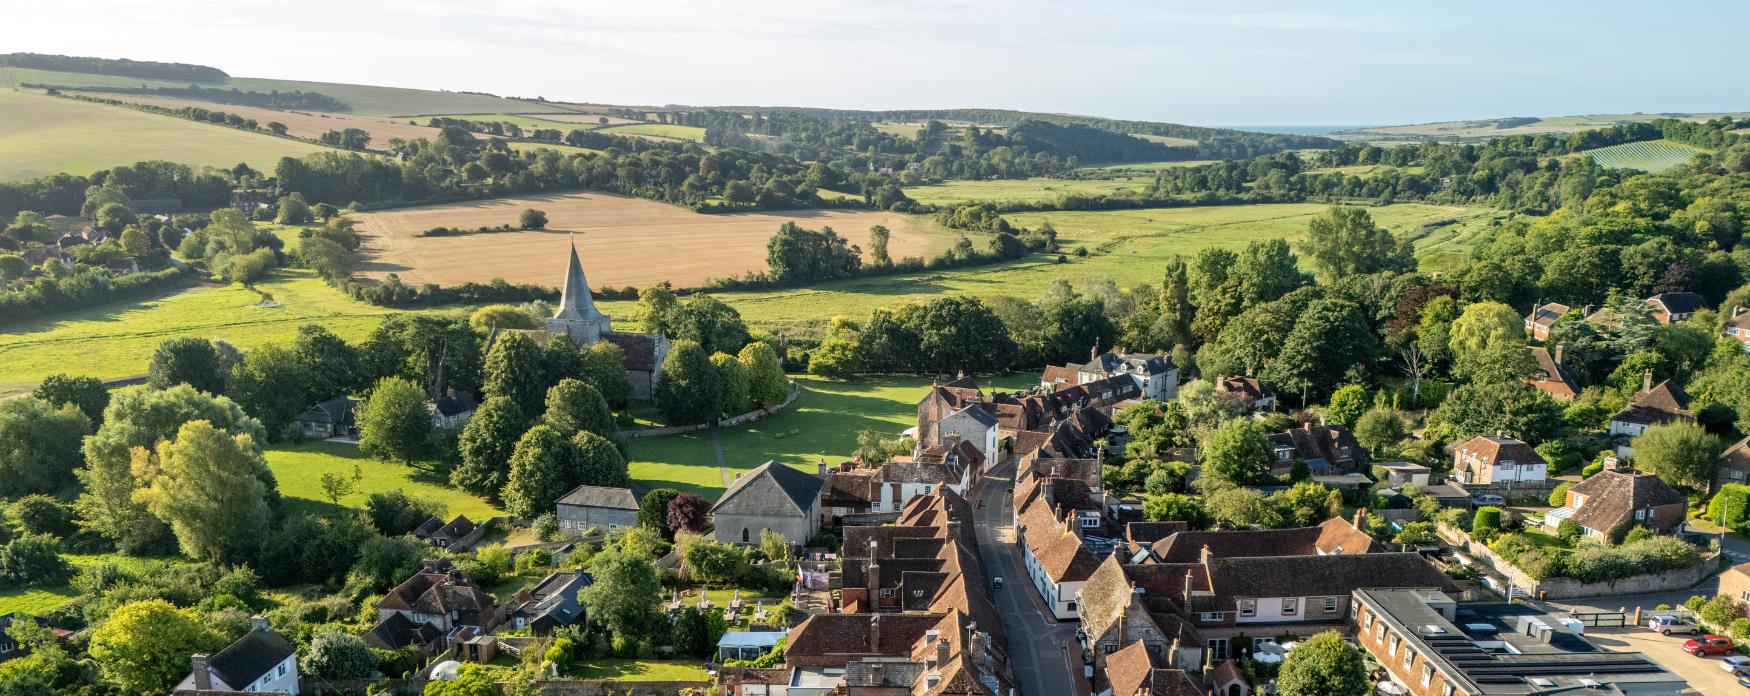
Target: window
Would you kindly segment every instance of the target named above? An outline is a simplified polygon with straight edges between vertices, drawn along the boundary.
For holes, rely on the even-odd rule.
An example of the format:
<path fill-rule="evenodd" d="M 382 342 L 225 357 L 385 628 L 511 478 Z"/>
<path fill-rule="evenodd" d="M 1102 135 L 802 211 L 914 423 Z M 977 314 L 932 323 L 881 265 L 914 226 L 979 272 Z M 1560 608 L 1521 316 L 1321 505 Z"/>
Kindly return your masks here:
<path fill-rule="evenodd" d="M 1251 599 L 1245 599 L 1240 602 L 1239 615 L 1243 617 L 1251 617 L 1256 615 L 1256 601 Z"/>
<path fill-rule="evenodd" d="M 1453 696 L 1455 689 L 1453 685 L 1449 684 L 1443 684 L 1441 691 L 1441 696 Z"/>
<path fill-rule="evenodd" d="M 1210 654 L 1211 661 L 1219 661 L 1228 659 L 1228 640 L 1225 638 L 1209 639 L 1206 643 L 1206 648 Z"/>
<path fill-rule="evenodd" d="M 1106 643 L 1101 645 L 1101 650 L 1103 654 L 1111 654 L 1115 652 L 1117 648 L 1115 644 L 1110 643 Z"/>
<path fill-rule="evenodd" d="M 1324 612 L 1327 614 L 1335 614 L 1338 610 L 1338 599 L 1335 597 L 1326 597 L 1324 600 Z"/>
<path fill-rule="evenodd" d="M 283 663 L 278 666 L 277 671 L 277 676 L 283 677 L 286 673 L 287 668 L 286 664 Z"/>
<path fill-rule="evenodd" d="M 1298 612 L 1298 598 L 1284 598 L 1282 601 L 1282 608 L 1281 612 L 1283 616 L 1295 616 Z"/>
<path fill-rule="evenodd" d="M 1395 654 L 1397 651 L 1400 640 L 1398 636 L 1392 635 L 1389 640 L 1387 653 L 1388 655 Z"/>
<path fill-rule="evenodd" d="M 1383 637 L 1385 629 L 1385 624 L 1381 621 L 1374 629 L 1374 635 L 1373 639 L 1376 643 Z"/>
<path fill-rule="evenodd" d="M 1433 670 L 1431 666 L 1424 664 L 1421 671 L 1421 676 L 1420 680 L 1423 687 L 1431 685 Z"/>
<path fill-rule="evenodd" d="M 1369 613 L 1362 617 L 1362 627 L 1364 630 L 1371 629 L 1374 623 L 1374 619 L 1373 614 Z"/>
<path fill-rule="evenodd" d="M 1207 622 L 1214 622 L 1221 621 L 1223 617 L 1223 612 L 1202 612 L 1200 615 L 1200 621 Z"/>
<path fill-rule="evenodd" d="M 1095 528 L 1101 525 L 1098 517 L 1083 517 L 1081 520 L 1081 526 L 1084 528 Z"/>
<path fill-rule="evenodd" d="M 1287 449 L 1277 449 L 1277 461 L 1282 462 L 1290 461 L 1292 450 Z"/>
<path fill-rule="evenodd" d="M 1415 651 L 1406 646 L 1402 656 L 1401 665 L 1406 670 L 1410 668 L 1413 662 L 1415 655 Z"/>
<path fill-rule="evenodd" d="M 932 485 L 923 485 L 923 493 L 927 495 L 931 493 L 932 489 Z"/>
<path fill-rule="evenodd" d="M 741 535 L 743 543 L 748 543 L 750 540 L 750 533 L 748 528 L 744 528 Z"/>
<path fill-rule="evenodd" d="M 1644 520 L 1646 516 L 1646 510 L 1636 510 L 1634 516 L 1635 520 Z"/>
<path fill-rule="evenodd" d="M 890 598 L 894 596 L 894 588 L 883 588 L 880 595 L 884 598 Z"/>

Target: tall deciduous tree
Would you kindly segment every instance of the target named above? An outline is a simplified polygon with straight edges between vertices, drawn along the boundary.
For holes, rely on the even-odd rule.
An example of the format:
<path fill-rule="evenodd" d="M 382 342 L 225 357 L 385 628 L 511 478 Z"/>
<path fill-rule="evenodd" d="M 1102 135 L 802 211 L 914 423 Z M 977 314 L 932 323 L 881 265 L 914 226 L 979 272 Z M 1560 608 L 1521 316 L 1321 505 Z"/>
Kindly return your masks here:
<path fill-rule="evenodd" d="M 711 356 L 710 361 L 713 368 L 716 372 L 716 379 L 719 386 L 719 403 L 717 411 L 720 415 L 731 416 L 746 412 L 750 399 L 750 385 L 747 373 L 735 356 L 725 353 L 716 353 Z"/>
<path fill-rule="evenodd" d="M 510 459 L 509 474 L 500 496 L 507 511 L 513 515 L 527 519 L 551 510 L 556 500 L 573 486 L 574 476 L 572 469 L 573 453 L 571 445 L 559 432 L 545 425 L 536 425 L 520 438 Z"/>
<path fill-rule="evenodd" d="M 296 360 L 301 363 L 308 380 L 302 396 L 309 400 L 320 401 L 343 395 L 360 385 L 362 368 L 360 351 L 321 325 L 307 324 L 300 327 L 292 348 Z"/>
<path fill-rule="evenodd" d="M 573 483 L 607 487 L 623 487 L 631 484 L 626 460 L 614 442 L 601 435 L 586 430 L 577 432 L 571 439 L 573 458 L 572 468 L 574 479 Z"/>
<path fill-rule="evenodd" d="M 1364 208 L 1352 206 L 1335 206 L 1310 221 L 1303 247 L 1323 281 L 1330 282 L 1349 276 L 1370 274 L 1385 271 L 1405 272 L 1414 268 L 1414 258 L 1410 244 L 1396 238 L 1387 230 L 1377 227 Z"/>
<path fill-rule="evenodd" d="M 235 563 L 253 558 L 271 515 L 262 478 L 267 466 L 250 435 L 231 435 L 203 420 L 182 425 L 174 441 L 159 444 L 155 463 L 148 460 L 143 450 L 136 450 L 135 468 L 156 465 L 158 472 L 150 487 L 141 493 L 152 513 L 169 524 L 184 554 L 194 558 Z"/>
<path fill-rule="evenodd" d="M 280 437 L 297 416 L 312 404 L 308 389 L 312 381 L 306 364 L 298 359 L 294 351 L 279 345 L 266 345 L 249 351 L 239 363 L 233 367 L 228 380 L 228 395 L 261 423 L 271 438 Z"/>
<path fill-rule="evenodd" d="M 1717 437 L 1708 433 L 1699 425 L 1687 421 L 1653 426 L 1634 438 L 1631 444 L 1636 466 L 1657 475 L 1668 483 L 1693 490 L 1704 490 L 1713 482 L 1718 466 L 1718 457 L 1725 444 Z"/>
<path fill-rule="evenodd" d="M 1287 241 L 1278 238 L 1250 242 L 1240 254 L 1232 275 L 1238 281 L 1241 300 L 1248 307 L 1259 303 L 1273 301 L 1304 284 L 1307 278 L 1299 269 L 1299 260 L 1293 253 Z"/>
<path fill-rule="evenodd" d="M 788 396 L 789 385 L 776 352 L 768 343 L 757 341 L 743 347 L 737 357 L 741 363 L 747 376 L 749 385 L 749 398 L 753 407 L 764 408 L 781 403 Z"/>
<path fill-rule="evenodd" d="M 75 482 L 74 470 L 82 463 L 80 441 L 90 432 L 90 422 L 73 404 L 54 406 L 34 396 L 0 401 L 0 501 L 34 493 L 53 494 Z"/>
<path fill-rule="evenodd" d="M 93 428 L 101 425 L 103 413 L 109 402 L 110 398 L 108 390 L 99 378 L 88 376 L 72 376 L 64 374 L 57 374 L 45 378 L 32 393 L 33 396 L 57 407 L 66 404 L 74 404 L 90 421 Z"/>
<path fill-rule="evenodd" d="M 544 362 L 546 369 L 546 384 L 556 384 L 565 379 L 582 379 L 585 373 L 585 364 L 583 352 L 564 335 L 552 335 L 542 349 Z"/>
<path fill-rule="evenodd" d="M 148 385 L 154 389 L 166 389 L 179 384 L 187 384 L 198 390 L 213 394 L 223 394 L 225 372 L 220 358 L 212 343 L 204 339 L 193 337 L 182 337 L 164 340 L 153 353 L 148 369 Z"/>
<path fill-rule="evenodd" d="M 672 529 L 668 527 L 667 516 L 667 510 L 670 503 L 682 493 L 678 490 L 670 488 L 657 488 L 647 492 L 640 501 L 638 520 L 639 525 L 661 531 L 672 536 Z"/>
<path fill-rule="evenodd" d="M 591 620 L 598 621 L 613 634 L 632 636 L 643 635 L 651 623 L 659 617 L 661 587 L 655 570 L 649 561 L 617 550 L 608 550 L 594 556 L 586 566 L 596 581 L 582 591 L 584 603 L 591 608 Z"/>
<path fill-rule="evenodd" d="M 127 603 L 113 611 L 107 620 L 92 632 L 88 652 L 105 678 L 129 694 L 165 693 L 188 671 L 190 654 L 214 651 L 223 646 L 222 640 L 203 625 L 193 611 L 176 607 L 160 598 Z"/>
<path fill-rule="evenodd" d="M 921 304 L 907 305 L 897 316 L 919 339 L 914 366 L 946 374 L 964 370 L 968 373 L 1006 369 L 1013 363 L 1018 349 L 1000 320 L 991 309 L 976 298 L 955 296 L 938 298 Z"/>
<path fill-rule="evenodd" d="M 1490 301 L 1470 304 L 1451 325 L 1449 340 L 1457 374 L 1470 378 L 1502 381 L 1523 375 L 1530 359 L 1528 352 L 1523 349 L 1523 320 L 1517 312 L 1505 304 Z"/>
<path fill-rule="evenodd" d="M 721 389 L 717 374 L 705 350 L 697 343 L 685 340 L 674 343 L 656 377 L 654 394 L 657 405 L 670 424 L 689 424 L 705 422 L 718 413 Z"/>
<path fill-rule="evenodd" d="M 485 389 L 488 396 L 499 396 L 511 399 L 525 413 L 540 413 L 547 388 L 547 370 L 542 350 L 523 333 L 510 332 L 500 335 L 487 354 L 485 366 Z"/>
<path fill-rule="evenodd" d="M 668 503 L 666 526 L 677 532 L 701 532 L 705 527 L 711 504 L 699 495 L 691 493 L 681 493 Z"/>
<path fill-rule="evenodd" d="M 483 402 L 464 426 L 458 438 L 458 446 L 461 462 L 450 474 L 451 483 L 476 495 L 494 497 L 502 487 L 509 472 L 509 460 L 521 435 L 528 428 L 528 421 L 515 403 L 506 397 L 490 397 Z"/>
<path fill-rule="evenodd" d="M 357 421 L 360 432 L 359 443 L 361 450 L 375 458 L 406 463 L 417 461 L 425 458 L 432 428 L 432 422 L 425 391 L 413 381 L 398 377 L 387 377 L 377 382 L 366 402 L 358 410 Z"/>
<path fill-rule="evenodd" d="M 625 366 L 623 350 L 617 345 L 607 341 L 601 341 L 582 351 L 584 360 L 581 378 L 595 387 L 611 408 L 618 410 L 626 407 L 631 388 L 629 375 Z"/>
<path fill-rule="evenodd" d="M 1269 474 L 1271 465 L 1270 449 L 1261 425 L 1246 419 L 1231 419 L 1222 424 L 1204 443 L 1200 451 L 1203 476 L 1215 485 L 1243 485 L 1260 480 Z"/>
<path fill-rule="evenodd" d="M 587 431 L 611 438 L 617 434 L 618 428 L 611 410 L 602 395 L 591 385 L 576 379 L 565 378 L 548 390 L 543 422 L 552 427 L 565 437 L 570 437 L 581 431 Z"/>
<path fill-rule="evenodd" d="M 1262 379 L 1283 389 L 1298 392 L 1305 398 L 1316 396 L 1331 385 L 1331 376 L 1346 374 L 1354 367 L 1367 365 L 1376 351 L 1376 342 L 1357 306 L 1347 301 L 1326 299 L 1313 302 L 1298 320 L 1284 342 L 1280 354 L 1265 370 Z"/>

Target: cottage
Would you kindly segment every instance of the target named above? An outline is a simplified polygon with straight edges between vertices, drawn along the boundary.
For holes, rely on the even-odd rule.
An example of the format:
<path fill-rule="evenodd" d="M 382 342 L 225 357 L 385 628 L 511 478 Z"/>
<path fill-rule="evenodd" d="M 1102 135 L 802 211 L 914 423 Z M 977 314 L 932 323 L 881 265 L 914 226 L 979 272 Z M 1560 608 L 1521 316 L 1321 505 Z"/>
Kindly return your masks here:
<path fill-rule="evenodd" d="M 1545 525 L 1552 533 L 1558 531 L 1561 521 L 1572 520 L 1586 536 L 1609 538 L 1620 530 L 1635 525 L 1645 526 L 1659 533 L 1673 533 L 1685 518 L 1687 498 L 1655 475 L 1630 469 L 1607 469 L 1567 489 L 1565 506 L 1551 511 L 1545 515 Z"/>
<path fill-rule="evenodd" d="M 515 628 L 528 628 L 536 635 L 547 635 L 558 628 L 580 622 L 585 619 L 585 608 L 580 598 L 582 589 L 593 584 L 593 577 L 583 572 L 557 572 L 549 575 L 533 588 L 519 592 L 515 597 L 516 607 L 510 611 L 509 618 Z"/>
<path fill-rule="evenodd" d="M 296 416 L 294 420 L 306 438 L 322 439 L 335 438 L 357 438 L 359 433 L 355 418 L 355 414 L 357 402 L 349 398 L 341 397 L 317 404 Z"/>
<path fill-rule="evenodd" d="M 1245 403 L 1249 411 L 1274 411 L 1276 404 L 1276 395 L 1249 373 L 1243 376 L 1219 377 L 1216 382 L 1218 391 L 1237 396 Z"/>
<path fill-rule="evenodd" d="M 1750 352 L 1750 308 L 1739 307 L 1735 306 L 1732 310 L 1731 314 L 1726 320 L 1722 332 L 1725 337 L 1739 341 L 1741 346 L 1746 352 Z"/>
<path fill-rule="evenodd" d="M 821 494 L 823 479 L 819 476 L 808 474 L 770 460 L 750 472 L 737 478 L 712 507 L 715 537 L 718 541 L 749 544 L 758 544 L 762 530 L 771 529 L 782 535 L 794 545 L 804 544 L 819 530 L 821 523 Z"/>
<path fill-rule="evenodd" d="M 1667 380 L 1653 386 L 1651 370 L 1643 375 L 1643 388 L 1633 396 L 1628 404 L 1611 418 L 1609 432 L 1613 435 L 1637 436 L 1653 425 L 1692 421 L 1694 417 L 1690 410 L 1690 397 L 1684 390 Z M 1619 453 L 1627 456 L 1626 448 L 1619 448 Z"/>
<path fill-rule="evenodd" d="M 367 644 L 382 649 L 397 649 L 408 646 L 417 646 L 427 655 L 450 648 L 443 641 L 461 639 L 490 632 L 497 624 L 499 614 L 496 600 L 446 561 L 428 558 L 422 569 L 389 591 L 377 606 L 378 622 L 362 636 Z M 473 629 L 465 636 L 456 630 L 462 628 Z"/>
<path fill-rule="evenodd" d="M 1183 669 L 1173 667 L 1160 655 L 1161 651 L 1153 649 L 1142 641 L 1135 641 L 1106 657 L 1104 675 L 1108 687 L 1099 694 L 1114 696 L 1202 696 L 1203 692 Z M 1227 692 L 1217 690 L 1218 696 L 1228 696 Z"/>
<path fill-rule="evenodd" d="M 438 428 L 453 429 L 461 428 L 474 413 L 476 404 L 471 394 L 464 392 L 458 392 L 452 389 L 428 404 L 432 417 L 433 426 Z"/>
<path fill-rule="evenodd" d="M 447 548 L 459 540 L 473 532 L 476 525 L 464 515 L 459 515 L 447 523 L 440 518 L 433 516 L 410 533 L 412 536 L 440 548 Z"/>
<path fill-rule="evenodd" d="M 1127 377 L 1135 382 L 1142 398 L 1165 402 L 1176 398 L 1179 380 L 1179 369 L 1168 356 L 1149 354 L 1127 353 L 1121 351 L 1100 353 L 1097 344 L 1090 352 L 1090 361 L 1076 368 L 1076 384 L 1087 384 L 1119 377 Z"/>
<path fill-rule="evenodd" d="M 568 533 L 580 535 L 593 528 L 609 533 L 637 526 L 638 502 L 632 491 L 627 488 L 581 485 L 556 500 L 556 516 L 560 528 Z"/>
<path fill-rule="evenodd" d="M 1685 320 L 1693 316 L 1696 311 L 1705 307 L 1705 302 L 1700 295 L 1688 292 L 1669 292 L 1654 295 L 1645 301 L 1652 308 L 1652 316 L 1658 323 L 1665 325 Z"/>
<path fill-rule="evenodd" d="M 191 690 L 203 693 L 216 692 L 279 692 L 295 696 L 300 692 L 296 651 L 287 639 L 270 629 L 265 617 L 251 617 L 251 631 L 216 654 L 196 654 L 191 657 L 192 672 L 179 682 L 175 691 Z"/>
<path fill-rule="evenodd" d="M 1098 530 L 1103 524 L 1104 508 L 1098 496 L 1084 481 L 1038 474 L 1030 467 L 1024 471 L 1015 489 L 1013 523 L 1029 579 L 1055 617 L 1068 620 L 1078 616 L 1077 596 L 1082 585 L 1097 567 L 1099 559 L 1083 544 L 1083 536 L 1088 529 Z"/>
<path fill-rule="evenodd" d="M 1525 319 L 1525 329 L 1539 342 L 1547 339 L 1551 328 L 1555 322 L 1572 310 L 1569 306 L 1557 303 L 1549 303 L 1538 306 Z"/>
<path fill-rule="evenodd" d="M 1517 484 L 1543 484 L 1547 474 L 1548 463 L 1527 443 L 1506 436 L 1478 436 L 1457 446 L 1454 451 L 1454 473 L 1459 483 L 1510 486 Z"/>
<path fill-rule="evenodd" d="M 1268 435 L 1272 450 L 1272 471 L 1280 476 L 1292 472 L 1296 461 L 1304 461 L 1310 473 L 1317 475 L 1339 474 L 1358 470 L 1369 460 L 1365 449 L 1359 446 L 1352 434 L 1346 428 L 1321 424 L 1306 426 Z"/>
<path fill-rule="evenodd" d="M 1579 392 L 1577 384 L 1564 363 L 1564 347 L 1557 344 L 1553 353 L 1544 347 L 1536 346 L 1530 348 L 1536 368 L 1532 374 L 1523 378 L 1522 381 L 1560 401 L 1572 401 Z"/>
<path fill-rule="evenodd" d="M 1719 457 L 1719 466 L 1716 482 L 1722 484 L 1729 483 L 1744 484 L 1750 481 L 1750 437 L 1740 440 L 1726 449 Z"/>

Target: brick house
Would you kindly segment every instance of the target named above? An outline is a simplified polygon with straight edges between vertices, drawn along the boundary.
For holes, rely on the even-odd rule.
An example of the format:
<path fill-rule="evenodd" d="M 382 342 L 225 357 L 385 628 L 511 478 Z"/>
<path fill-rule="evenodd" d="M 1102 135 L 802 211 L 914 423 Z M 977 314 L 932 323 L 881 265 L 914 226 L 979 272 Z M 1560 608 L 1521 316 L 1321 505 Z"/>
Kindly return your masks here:
<path fill-rule="evenodd" d="M 1687 498 L 1655 475 L 1630 469 L 1607 469 L 1567 489 L 1565 506 L 1545 514 L 1545 526 L 1555 532 L 1563 520 L 1571 520 L 1582 529 L 1584 535 L 1608 538 L 1617 530 L 1633 525 L 1641 525 L 1661 534 L 1673 533 L 1686 517 Z"/>
<path fill-rule="evenodd" d="M 1556 321 L 1573 309 L 1569 306 L 1557 303 L 1546 303 L 1534 309 L 1532 313 L 1525 317 L 1525 330 L 1537 340 L 1542 341 L 1547 339 L 1550 329 Z"/>
<path fill-rule="evenodd" d="M 1453 472 L 1455 480 L 1464 484 L 1509 485 L 1525 483 L 1542 484 L 1547 477 L 1547 463 L 1528 443 L 1506 436 L 1478 436 L 1455 447 Z"/>

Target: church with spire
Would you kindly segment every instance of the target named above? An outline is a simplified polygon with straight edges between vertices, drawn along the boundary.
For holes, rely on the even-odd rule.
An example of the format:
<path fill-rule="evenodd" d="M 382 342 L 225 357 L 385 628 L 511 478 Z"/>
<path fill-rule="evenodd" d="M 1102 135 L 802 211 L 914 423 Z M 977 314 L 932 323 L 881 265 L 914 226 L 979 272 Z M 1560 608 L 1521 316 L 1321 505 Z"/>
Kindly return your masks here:
<path fill-rule="evenodd" d="M 611 342 L 621 348 L 631 385 L 631 397 L 637 399 L 651 399 L 656 373 L 666 358 L 670 345 L 668 338 L 659 334 L 634 333 L 613 331 L 610 317 L 602 313 L 594 302 L 574 241 L 571 246 L 560 302 L 555 314 L 546 321 L 545 330 L 528 332 L 540 343 L 545 343 L 550 337 L 563 336 L 581 348 L 603 341 Z"/>

